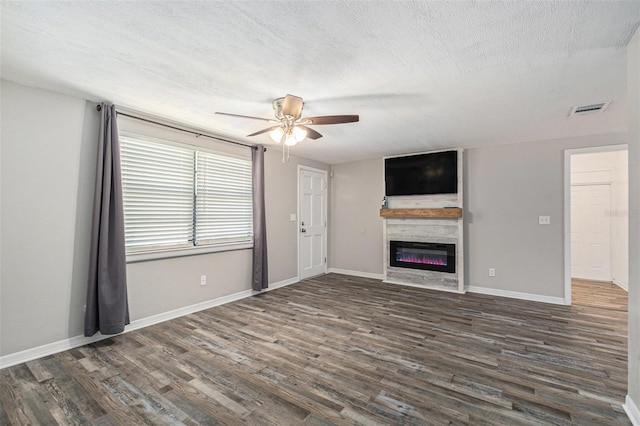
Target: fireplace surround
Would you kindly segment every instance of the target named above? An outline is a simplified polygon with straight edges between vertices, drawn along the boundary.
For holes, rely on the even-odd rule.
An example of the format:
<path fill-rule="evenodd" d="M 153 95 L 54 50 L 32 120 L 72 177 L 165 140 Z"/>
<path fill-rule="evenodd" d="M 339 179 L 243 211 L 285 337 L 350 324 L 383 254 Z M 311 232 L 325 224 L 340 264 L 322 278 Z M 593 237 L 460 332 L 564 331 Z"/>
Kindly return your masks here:
<path fill-rule="evenodd" d="M 387 196 L 387 203 L 380 212 L 383 222 L 383 260 L 384 282 L 458 293 L 465 293 L 464 227 L 463 188 L 463 149 L 458 149 L 458 193 Z M 396 242 L 402 242 L 419 245 L 406 247 L 398 252 Z M 436 244 L 421 252 L 414 249 L 426 249 L 420 245 L 426 242 Z M 392 254 L 391 245 L 395 246 L 396 251 Z"/>

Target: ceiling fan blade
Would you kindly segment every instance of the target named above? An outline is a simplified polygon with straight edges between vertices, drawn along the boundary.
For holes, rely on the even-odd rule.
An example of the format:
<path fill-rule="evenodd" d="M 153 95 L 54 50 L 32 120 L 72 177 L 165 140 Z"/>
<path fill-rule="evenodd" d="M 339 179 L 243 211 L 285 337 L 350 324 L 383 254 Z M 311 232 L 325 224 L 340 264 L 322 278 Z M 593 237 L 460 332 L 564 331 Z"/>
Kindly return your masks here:
<path fill-rule="evenodd" d="M 302 112 L 303 106 L 303 99 L 299 97 L 293 95 L 287 94 L 283 102 L 282 108 L 282 112 L 285 116 L 288 115 L 292 116 L 296 120 L 300 117 Z"/>
<path fill-rule="evenodd" d="M 318 125 L 335 124 L 339 124 L 355 122 L 359 122 L 359 115 L 335 115 L 331 116 L 326 116 L 310 117 L 302 118 L 300 121 L 308 125 Z"/>
<path fill-rule="evenodd" d="M 297 127 L 301 128 L 307 132 L 306 136 L 307 138 L 315 140 L 321 138 L 323 135 L 316 131 L 306 126 L 302 125 L 297 125 Z"/>
<path fill-rule="evenodd" d="M 247 137 L 257 136 L 258 135 L 269 132 L 278 128 L 282 126 L 278 125 L 277 126 L 273 126 L 265 129 L 263 129 L 254 133 L 247 135 Z"/>
<path fill-rule="evenodd" d="M 266 121 L 275 121 L 272 119 L 257 117 L 249 116 L 236 114 L 221 112 L 215 112 L 215 114 L 222 115 L 230 116 L 234 117 L 252 119 Z"/>

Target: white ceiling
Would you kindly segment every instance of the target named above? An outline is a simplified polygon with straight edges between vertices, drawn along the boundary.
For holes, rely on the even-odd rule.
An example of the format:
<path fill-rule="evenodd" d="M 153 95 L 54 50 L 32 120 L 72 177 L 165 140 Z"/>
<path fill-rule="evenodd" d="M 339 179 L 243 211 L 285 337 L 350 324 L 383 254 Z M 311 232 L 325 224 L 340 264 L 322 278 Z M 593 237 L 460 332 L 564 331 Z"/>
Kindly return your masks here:
<path fill-rule="evenodd" d="M 640 1 L 612 2 L 398 2 L 392 1 L 234 2 L 13 2 L 1 1 L 1 77 L 20 83 L 53 90 L 97 101 L 106 101 L 256 143 L 271 143 L 267 135 L 247 139 L 243 136 L 267 126 L 262 122 L 213 115 L 220 111 L 271 118 L 271 100 L 289 93 L 305 98 L 305 115 L 360 114 L 360 123 L 314 127 L 325 136 L 317 141 L 306 140 L 293 149 L 295 154 L 332 164 L 392 154 L 550 139 L 580 135 L 626 131 L 626 45 L 640 23 Z M 579 117 L 567 116 L 573 105 L 612 100 L 606 112 Z"/>

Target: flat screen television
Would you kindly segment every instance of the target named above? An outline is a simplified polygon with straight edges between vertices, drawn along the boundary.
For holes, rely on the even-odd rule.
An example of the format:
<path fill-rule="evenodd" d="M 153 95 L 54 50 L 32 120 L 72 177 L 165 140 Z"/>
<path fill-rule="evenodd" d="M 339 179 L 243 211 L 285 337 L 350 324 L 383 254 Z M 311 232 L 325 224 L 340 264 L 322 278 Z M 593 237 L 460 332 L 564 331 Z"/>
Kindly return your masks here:
<path fill-rule="evenodd" d="M 403 195 L 446 194 L 457 193 L 458 185 L 457 161 L 458 151 L 441 152 L 389 158 L 385 159 L 385 192 L 386 196 Z"/>

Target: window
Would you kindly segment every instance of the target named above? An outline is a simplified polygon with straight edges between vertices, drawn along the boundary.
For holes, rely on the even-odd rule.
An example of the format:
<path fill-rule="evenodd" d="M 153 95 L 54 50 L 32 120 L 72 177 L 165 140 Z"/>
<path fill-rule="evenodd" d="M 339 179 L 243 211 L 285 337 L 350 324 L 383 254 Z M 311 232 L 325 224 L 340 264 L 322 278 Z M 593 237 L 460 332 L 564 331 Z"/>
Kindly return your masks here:
<path fill-rule="evenodd" d="M 224 152 L 217 152 L 184 144 L 130 134 L 120 134 L 121 156 L 125 225 L 125 242 L 128 254 L 203 246 L 248 243 L 252 243 L 252 196 L 251 159 L 243 157 Z"/>

